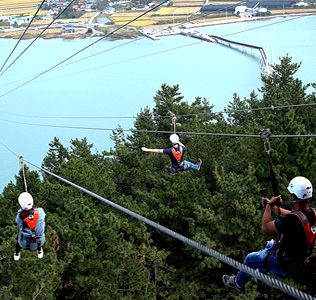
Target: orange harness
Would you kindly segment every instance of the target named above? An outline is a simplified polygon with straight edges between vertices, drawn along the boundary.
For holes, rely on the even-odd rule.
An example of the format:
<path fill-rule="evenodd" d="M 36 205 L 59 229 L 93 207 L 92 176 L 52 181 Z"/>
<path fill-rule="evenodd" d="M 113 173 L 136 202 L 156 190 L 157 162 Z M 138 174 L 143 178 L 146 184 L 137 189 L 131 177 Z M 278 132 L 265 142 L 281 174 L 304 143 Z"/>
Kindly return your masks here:
<path fill-rule="evenodd" d="M 291 214 L 296 215 L 300 220 L 304 228 L 305 233 L 307 240 L 307 247 L 309 251 L 311 247 L 312 249 L 315 240 L 316 234 L 316 212 L 314 208 L 311 208 L 315 215 L 315 224 L 311 227 L 304 213 L 303 213 L 299 211 L 292 212 Z"/>
<path fill-rule="evenodd" d="M 183 147 L 181 146 L 179 146 L 179 151 L 177 151 L 173 148 L 171 149 L 174 157 L 175 157 L 178 162 L 179 166 L 180 166 L 184 163 L 181 160 L 181 159 L 183 155 Z"/>
<path fill-rule="evenodd" d="M 30 238 L 26 238 L 26 244 L 27 242 L 26 249 L 26 250 L 30 250 L 30 244 L 33 243 L 37 243 L 39 252 L 41 245 L 41 237 L 36 237 L 35 229 L 39 218 L 39 210 L 38 208 L 34 208 L 34 210 L 33 214 L 31 214 L 23 220 L 32 231 L 32 235 Z M 20 238 L 23 238 L 23 234 L 22 237 Z M 24 232 L 24 229 L 23 230 Z"/>
<path fill-rule="evenodd" d="M 24 221 L 32 231 L 32 235 L 33 235 L 33 231 L 35 235 L 35 230 L 37 222 L 39 218 L 39 212 L 38 208 L 34 208 L 34 213 L 31 215 L 30 215 L 24 219 Z"/>

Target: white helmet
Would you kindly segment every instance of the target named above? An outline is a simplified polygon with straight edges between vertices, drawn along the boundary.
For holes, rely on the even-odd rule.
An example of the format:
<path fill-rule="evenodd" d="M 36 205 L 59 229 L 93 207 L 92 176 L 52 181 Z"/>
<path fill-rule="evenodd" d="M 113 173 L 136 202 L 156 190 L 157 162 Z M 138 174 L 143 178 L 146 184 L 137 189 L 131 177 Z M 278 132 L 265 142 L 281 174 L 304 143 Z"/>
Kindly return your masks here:
<path fill-rule="evenodd" d="M 288 189 L 291 194 L 295 194 L 298 199 L 303 200 L 308 199 L 312 197 L 313 188 L 311 182 L 306 178 L 301 176 L 297 176 L 291 180 L 289 184 Z"/>
<path fill-rule="evenodd" d="M 179 136 L 176 134 L 171 134 L 169 140 L 170 138 L 171 143 L 174 144 L 178 144 L 179 142 Z"/>
<path fill-rule="evenodd" d="M 23 211 L 24 210 L 30 210 L 33 206 L 33 197 L 28 192 L 24 192 L 20 194 L 18 198 L 18 201 Z"/>

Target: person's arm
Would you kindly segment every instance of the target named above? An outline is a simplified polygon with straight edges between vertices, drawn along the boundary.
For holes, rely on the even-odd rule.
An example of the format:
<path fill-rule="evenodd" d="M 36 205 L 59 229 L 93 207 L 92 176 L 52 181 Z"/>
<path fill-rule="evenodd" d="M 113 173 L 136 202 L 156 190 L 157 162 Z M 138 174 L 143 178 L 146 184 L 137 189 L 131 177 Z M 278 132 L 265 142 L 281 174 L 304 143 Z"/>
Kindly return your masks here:
<path fill-rule="evenodd" d="M 270 234 L 274 234 L 278 233 L 278 232 L 275 226 L 275 222 L 271 220 L 271 214 L 273 211 L 276 215 L 277 214 L 279 213 L 279 209 L 276 205 L 278 202 L 282 204 L 283 203 L 280 195 L 272 197 L 269 201 L 269 199 L 265 198 L 262 199 L 262 204 L 265 209 L 263 216 L 262 223 L 262 231 L 265 233 Z M 280 207 L 280 212 L 281 216 L 283 216 L 291 212 L 285 209 L 281 208 Z"/>
<path fill-rule="evenodd" d="M 262 231 L 265 233 L 270 234 L 274 234 L 278 233 L 276 229 L 274 221 L 271 221 L 271 216 L 272 208 L 270 205 L 266 205 L 266 207 L 263 215 L 262 222 Z"/>
<path fill-rule="evenodd" d="M 141 147 L 141 150 L 145 152 L 161 153 L 163 153 L 163 149 L 150 149 L 145 147 Z"/>

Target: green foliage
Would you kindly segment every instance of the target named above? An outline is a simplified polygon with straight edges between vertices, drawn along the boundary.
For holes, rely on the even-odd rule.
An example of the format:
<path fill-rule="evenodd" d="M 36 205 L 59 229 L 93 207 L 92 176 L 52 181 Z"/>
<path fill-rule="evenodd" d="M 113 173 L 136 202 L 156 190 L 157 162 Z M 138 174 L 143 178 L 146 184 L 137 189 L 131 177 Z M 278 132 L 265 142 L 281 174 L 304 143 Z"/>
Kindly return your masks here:
<path fill-rule="evenodd" d="M 315 132 L 314 106 L 290 107 L 275 109 L 271 107 L 315 103 L 315 94 L 307 94 L 307 89 L 316 85 L 305 85 L 294 76 L 300 65 L 292 62 L 287 55 L 275 67 L 271 76 L 263 78 L 262 99 L 253 91 L 247 99 L 241 100 L 236 93 L 222 114 L 215 114 L 207 100 L 198 97 L 190 103 L 185 102 L 178 85 L 170 86 L 164 83 L 154 97 L 155 105 L 152 111 L 147 107 L 140 110 L 134 124 L 136 131 L 126 137 L 120 125 L 111 135 L 115 148 L 101 153 L 93 153 L 93 144 L 89 144 L 87 139 L 73 139 L 68 149 L 55 137 L 42 164 L 43 168 L 111 201 L 221 253 L 242 262 L 248 253 L 263 248 L 269 237 L 261 233 L 260 188 L 267 187 L 271 191 L 268 160 L 261 138 L 208 135 L 180 134 L 180 139 L 187 146 L 186 160 L 196 162 L 197 158 L 202 158 L 203 162 L 200 172 L 190 170 L 171 176 L 164 168 L 171 163 L 167 156 L 154 153 L 145 153 L 140 150 L 142 146 L 161 149 L 169 147 L 169 135 L 163 132 L 173 132 L 174 119 L 177 132 L 189 132 L 258 135 L 261 128 L 270 128 L 272 135 L 289 135 L 310 134 Z M 0 240 L 0 296 L 4 299 L 167 299 L 253 299 L 261 293 L 254 282 L 247 285 L 247 295 L 239 295 L 223 286 L 221 278 L 224 273 L 237 271 L 223 263 L 177 240 L 158 231 L 48 174 L 43 174 L 42 181 L 37 173 L 24 166 L 29 191 L 35 199 L 35 206 L 42 206 L 46 213 L 46 241 L 43 260 L 38 260 L 35 252 L 21 251 L 21 260 L 15 263 L 12 259 L 18 231 L 14 220 L 18 209 L 17 197 L 24 187 L 21 171 L 16 178 L 16 183 L 7 184 L 0 198 L 0 221 L 2 232 Z M 314 138 L 296 138 L 280 137 L 270 139 L 274 169 L 281 194 L 287 195 L 286 187 L 289 180 L 296 175 L 303 175 L 311 179 L 315 178 L 315 161 Z M 309 271 L 295 279 L 296 287 L 314 294 L 315 258 Z M 277 299 L 290 299 L 278 291 L 270 290 L 268 296 Z"/>

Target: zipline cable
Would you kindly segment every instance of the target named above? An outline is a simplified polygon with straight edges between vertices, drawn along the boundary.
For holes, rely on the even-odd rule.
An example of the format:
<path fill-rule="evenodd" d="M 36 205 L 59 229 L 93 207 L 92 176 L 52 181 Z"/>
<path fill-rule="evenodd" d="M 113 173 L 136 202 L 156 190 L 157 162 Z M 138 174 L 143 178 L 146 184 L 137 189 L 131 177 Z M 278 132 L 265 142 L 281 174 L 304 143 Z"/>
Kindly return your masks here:
<path fill-rule="evenodd" d="M 0 140 L 0 144 L 2 145 L 13 154 L 18 157 L 19 157 L 19 154 L 16 153 L 2 142 Z"/>
<path fill-rule="evenodd" d="M 0 119 L 0 121 L 3 121 L 11 123 L 18 124 L 33 126 L 44 127 L 59 128 L 76 129 L 87 130 L 110 131 L 116 131 L 119 129 L 113 129 L 94 127 L 84 127 L 72 126 L 54 125 L 40 124 L 11 121 Z M 242 134 L 217 133 L 197 132 L 178 132 L 178 134 L 198 135 L 215 136 L 220 136 L 243 137 L 251 137 L 260 138 L 261 136 L 260 135 Z M 162 133 L 171 134 L 175 132 L 171 131 L 148 130 L 127 129 L 124 129 L 120 128 L 119 130 L 123 132 L 132 132 L 155 133 Z M 270 138 L 292 138 L 307 137 L 311 138 L 312 137 L 316 137 L 316 134 L 302 134 L 300 135 L 271 135 Z"/>
<path fill-rule="evenodd" d="M 54 69 L 62 64 L 80 53 L 99 42 L 109 36 L 114 34 L 116 32 L 125 27 L 131 23 L 142 17 L 152 11 L 169 1 L 170 0 L 165 0 L 153 7 L 147 11 L 141 14 L 135 18 L 129 21 L 110 32 L 94 42 L 83 48 L 70 56 L 54 66 L 46 70 L 34 77 L 28 81 L 20 85 L 14 89 L 3 94 L 0 97 L 4 96 L 14 91 L 27 84 L 31 82 L 42 75 Z M 74 1 L 76 0 L 72 0 L 72 2 Z"/>
<path fill-rule="evenodd" d="M 22 56 L 43 33 L 52 25 L 54 21 L 58 19 L 60 15 L 64 13 L 73 2 L 77 0 L 71 0 L 71 2 L 67 4 L 67 6 L 60 12 L 57 15 L 42 31 L 25 49 L 18 55 L 15 59 L 0 75 L 0 76 L 6 72 L 18 59 Z"/>
<path fill-rule="evenodd" d="M 89 58 L 103 53 L 109 51 L 109 50 L 106 50 L 99 52 L 75 61 L 70 63 L 59 66 L 53 69 L 58 69 L 69 65 L 75 63 Z M 126 45 L 127 44 L 132 43 L 139 40 L 144 38 L 145 37 L 141 37 L 141 38 L 133 40 L 122 45 L 115 47 L 114 47 L 111 49 L 110 50 Z M 246 0 L 247 1 L 242 1 L 236 4 L 227 6 L 225 9 L 235 5 L 242 4 L 248 1 Z M 59 15 L 44 29 L 46 30 L 59 16 Z M 26 78 L 24 79 L 18 80 L 14 82 L 10 83 L 11 84 L 23 80 L 28 79 Z M 214 15 L 216 12 L 219 12 L 225 8 L 214 11 Z M 193 19 L 196 20 L 200 18 L 204 15 L 202 15 L 197 18 L 197 19 Z M 33 76 L 29 77 L 28 78 L 32 78 Z M 181 24 L 185 24 L 187 23 L 183 23 Z M 67 5 L 66 9 L 68 7 Z M 2 75 L 1 73 L 0 76 Z M 193 15 L 192 13 L 191 15 Z M 199 41 L 198 43 L 200 43 Z M 62 75 L 61 77 L 63 77 Z M 58 76 L 57 78 L 59 78 Z"/>
<path fill-rule="evenodd" d="M 24 31 L 20 37 L 18 41 L 9 55 L 2 66 L 0 70 L 0 75 L 1 77 L 8 68 L 3 72 L 1 74 L 1 72 L 8 61 L 15 50 L 22 39 L 32 23 L 41 8 L 46 0 L 43 0 L 41 4 L 39 6 L 37 10 L 32 18 L 28 24 Z M 9 66 L 10 67 L 13 63 Z"/>
<path fill-rule="evenodd" d="M 72 64 L 83 60 L 87 58 L 95 56 L 105 52 L 108 52 L 115 49 L 122 47 L 126 45 L 140 40 L 144 38 L 145 37 L 140 37 L 142 38 L 135 39 L 122 44 L 105 50 L 97 53 L 93 55 L 77 60 L 73 62 L 68 63 L 57 67 L 53 70 L 56 70 Z M 3 86 L 11 85 L 17 83 L 34 77 L 36 75 L 32 75 L 34 76 L 31 76 L 21 79 L 8 83 L 4 84 L 0 84 L 0 87 Z M 53 78 L 49 79 L 36 81 L 36 83 L 41 82 L 43 82 L 48 80 L 55 79 Z M 59 77 L 54 77 L 56 78 L 60 78 L 65 77 L 70 75 L 63 75 Z M 77 73 L 72 73 L 75 74 Z"/>
<path fill-rule="evenodd" d="M 44 127 L 60 128 L 75 129 L 89 130 L 110 131 L 115 131 L 118 129 L 112 129 L 93 127 L 95 128 L 87 127 L 68 126 L 56 125 L 48 125 L 38 124 L 19 122 L 10 121 L 2 119 L 0 119 L 0 120 L 12 123 L 26 125 Z M 178 132 L 178 134 L 200 135 L 219 136 L 224 136 L 245 137 L 260 137 L 260 135 L 256 135 L 236 134 L 214 133 L 191 132 Z M 175 132 L 171 131 L 167 131 L 149 130 L 125 129 L 121 128 L 120 131 L 127 132 L 133 132 L 154 133 L 164 133 L 171 134 Z"/>
<path fill-rule="evenodd" d="M 162 232 L 191 246 L 210 256 L 211 256 L 235 268 L 246 273 L 255 278 L 260 280 L 265 283 L 281 291 L 298 299 L 303 300 L 316 300 L 316 298 L 303 292 L 284 283 L 264 274 L 253 269 L 230 258 L 216 251 L 206 247 L 198 243 L 163 226 L 129 210 L 80 186 L 73 183 L 43 168 L 36 165 L 29 161 L 24 159 L 24 161 L 43 172 L 56 178 L 78 189 L 94 198 L 102 201 L 126 214 L 131 216 Z M 4 144 L 0 141 L 1 144 L 14 154 L 19 157 L 19 156 Z"/>
<path fill-rule="evenodd" d="M 25 115 L 5 112 L 3 111 L 1 112 L 4 113 L 20 117 L 34 118 L 45 119 L 77 119 L 81 120 L 88 119 L 138 119 L 136 118 L 144 119 L 149 119 L 170 118 L 170 115 L 163 116 L 159 115 L 155 116 L 154 115 L 150 116 L 136 116 L 138 117 L 132 116 L 45 116 Z M 311 106 L 315 106 L 316 103 L 306 103 L 302 104 L 288 105 L 278 106 L 274 106 L 258 108 L 251 108 L 243 109 L 229 110 L 227 109 L 223 111 L 203 113 L 185 114 L 173 115 L 177 118 L 193 116 L 202 116 L 222 114 L 229 114 L 239 112 L 247 112 L 265 110 L 272 110 L 284 108 L 291 108 Z"/>
<path fill-rule="evenodd" d="M 107 50 L 99 52 L 95 54 L 93 54 L 91 55 L 67 64 L 65 64 L 59 67 L 69 66 L 68 65 L 84 60 L 89 58 L 103 53 L 107 51 Z M 248 1 L 249 0 L 244 0 L 237 3 L 238 4 L 228 5 L 227 7 L 219 9 L 215 11 L 214 10 L 214 14 L 218 12 L 223 11 L 223 10 L 233 6 L 242 4 Z M 183 23 L 178 23 L 178 25 L 173 24 L 173 28 L 175 26 L 180 26 L 185 24 L 189 22 L 185 22 Z M 203 16 L 201 15 L 195 19 L 191 20 L 194 21 L 201 18 Z M 136 41 L 138 40 L 132 40 L 132 41 L 128 43 L 131 43 Z M 191 14 L 191 16 L 193 15 L 195 14 Z M 144 38 L 143 36 L 141 39 Z M 188 17 L 190 17 L 189 15 Z M 126 44 L 128 44 L 127 42 Z"/>
<path fill-rule="evenodd" d="M 263 27 L 271 26 L 280 23 L 290 21 L 303 17 L 309 16 L 315 14 L 310 14 L 308 15 L 298 16 L 298 17 L 280 21 L 270 24 L 260 26 L 250 29 L 245 30 L 238 32 L 225 35 L 223 37 L 241 33 L 252 30 L 259 29 Z M 30 80 L 21 85 L 14 89 L 4 94 L 0 95 L 0 97 L 4 96 L 27 84 L 29 83 L 43 74 L 54 69 L 57 69 L 64 66 L 60 66 L 58 66 L 64 63 L 62 61 L 61 63 L 42 73 L 34 77 Z M 47 80 L 55 79 L 73 75 L 93 70 L 100 68 L 101 67 L 97 67 L 92 69 L 91 69 L 73 73 L 65 75 L 55 77 Z M 152 54 L 148 54 L 153 55 L 158 54 L 164 52 L 171 51 L 175 49 L 190 46 L 195 44 L 202 43 L 202 41 L 200 41 L 195 43 L 178 47 L 160 52 L 159 52 Z M 99 53 L 92 55 L 76 61 L 77 62 L 85 59 L 99 54 L 103 52 L 99 52 Z M 135 58 L 134 59 L 137 59 L 148 56 L 148 55 L 147 55 Z M 128 61 L 133 60 L 133 59 L 129 59 L 129 60 L 122 61 L 123 63 Z M 102 67 L 107 67 L 113 64 L 109 64 Z M 242 3 L 247 1 L 243 1 L 239 3 Z M 68 65 L 70 64 L 66 64 L 65 66 Z M 118 62 L 116 63 L 120 63 L 122 62 Z M 36 82 L 40 82 L 42 81 L 38 81 Z"/>
<path fill-rule="evenodd" d="M 302 300 L 316 300 L 316 298 L 286 284 L 271 277 L 257 271 L 226 256 L 216 251 L 206 247 L 186 237 L 163 226 L 129 210 L 80 186 L 73 183 L 61 177 L 30 162 L 26 160 L 24 161 L 45 173 L 54 177 L 78 189 L 94 198 L 102 201 L 126 214 L 131 216 L 162 232 L 191 246 L 210 256 L 211 256 L 235 268 L 246 273 L 255 278 L 287 294 Z"/>

